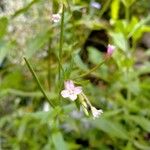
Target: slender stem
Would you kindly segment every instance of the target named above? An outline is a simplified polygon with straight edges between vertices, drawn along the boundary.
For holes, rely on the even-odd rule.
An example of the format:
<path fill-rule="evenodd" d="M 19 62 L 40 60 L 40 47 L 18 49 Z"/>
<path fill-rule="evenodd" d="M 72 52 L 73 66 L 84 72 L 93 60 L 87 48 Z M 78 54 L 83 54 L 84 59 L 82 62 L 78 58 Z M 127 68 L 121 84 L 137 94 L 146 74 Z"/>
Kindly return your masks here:
<path fill-rule="evenodd" d="M 61 76 L 61 63 L 62 53 L 63 43 L 63 39 L 64 25 L 64 6 L 63 4 L 62 12 L 61 21 L 61 25 L 60 38 L 59 45 L 60 43 L 59 48 L 59 80 Z"/>
<path fill-rule="evenodd" d="M 68 8 L 71 13 L 71 9 L 70 5 L 69 0 L 66 0 L 68 7 Z"/>
<path fill-rule="evenodd" d="M 129 88 L 127 90 L 127 100 L 130 101 L 131 101 L 131 92 Z M 126 73 L 126 75 L 129 82 L 130 79 L 130 75 L 131 71 L 130 73 L 130 68 L 127 68 Z"/>
<path fill-rule="evenodd" d="M 41 84 L 35 72 L 27 59 L 24 57 L 24 59 L 27 65 L 35 80 L 40 90 L 43 94 L 46 99 L 53 108 L 54 108 L 54 105 L 53 104 L 48 97 Z"/>
<path fill-rule="evenodd" d="M 47 75 L 48 85 L 49 91 L 51 88 L 51 43 L 50 45 L 51 42 L 49 38 L 48 51 L 48 64 L 47 62 L 48 66 L 48 74 Z"/>
<path fill-rule="evenodd" d="M 129 7 L 125 6 L 125 16 L 127 23 L 129 20 Z"/>
<path fill-rule="evenodd" d="M 51 37 L 49 37 L 48 46 L 48 59 L 47 66 L 48 64 L 47 68 L 48 67 L 47 73 L 48 72 L 47 76 L 48 86 L 49 90 L 51 90 L 51 83 L 52 79 L 51 75 L 52 67 L 52 61 L 51 57 L 52 51 L 52 46 Z M 53 0 L 52 0 L 51 5 L 50 14 L 53 14 Z"/>
<path fill-rule="evenodd" d="M 84 77 L 90 74 L 94 71 L 98 69 L 101 65 L 103 65 L 106 60 L 105 58 L 105 60 L 101 62 L 90 70 L 85 73 L 84 73 L 77 77 L 78 78 Z"/>
<path fill-rule="evenodd" d="M 90 102 L 84 93 L 83 92 L 81 93 L 87 103 L 91 108 L 92 106 Z"/>
<path fill-rule="evenodd" d="M 15 89 L 8 89 L 4 92 L 11 94 L 18 95 L 16 96 L 28 97 L 26 96 L 31 97 L 42 97 L 43 96 L 41 92 L 39 91 L 32 92 L 22 91 Z"/>
<path fill-rule="evenodd" d="M 59 64 L 58 68 L 59 72 L 59 101 L 60 99 L 61 82 L 61 71 L 62 67 L 61 63 L 62 55 L 63 41 L 64 27 L 64 4 L 62 7 L 61 23 L 61 29 L 60 34 L 60 38 L 59 45 L 60 43 L 59 48 L 59 57 L 58 58 Z"/>
<path fill-rule="evenodd" d="M 109 7 L 110 5 L 111 0 L 107 0 L 104 4 L 100 12 L 99 16 L 101 19 L 102 16 Z"/>
<path fill-rule="evenodd" d="M 130 101 L 131 99 L 131 93 L 129 89 L 128 88 L 127 95 L 127 100 Z"/>

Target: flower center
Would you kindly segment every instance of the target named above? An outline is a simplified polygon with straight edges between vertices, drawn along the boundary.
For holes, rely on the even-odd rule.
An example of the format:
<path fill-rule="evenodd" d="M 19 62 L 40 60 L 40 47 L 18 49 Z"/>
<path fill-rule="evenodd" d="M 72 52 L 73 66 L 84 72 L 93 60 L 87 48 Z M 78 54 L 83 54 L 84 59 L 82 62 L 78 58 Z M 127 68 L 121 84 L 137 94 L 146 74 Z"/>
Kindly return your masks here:
<path fill-rule="evenodd" d="M 70 89 L 68 90 L 69 94 L 70 95 L 71 95 L 75 94 L 74 89 Z"/>

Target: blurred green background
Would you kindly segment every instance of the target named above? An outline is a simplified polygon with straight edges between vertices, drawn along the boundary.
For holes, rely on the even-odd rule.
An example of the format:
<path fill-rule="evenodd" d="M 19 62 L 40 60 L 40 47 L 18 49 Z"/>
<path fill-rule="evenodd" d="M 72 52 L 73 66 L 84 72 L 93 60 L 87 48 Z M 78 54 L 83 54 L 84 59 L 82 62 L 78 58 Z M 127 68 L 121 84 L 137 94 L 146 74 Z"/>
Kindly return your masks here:
<path fill-rule="evenodd" d="M 89 150 L 150 150 L 150 32 L 150 17 L 149 13 L 150 7 L 148 0 L 68 0 L 12 0 L 1 0 L 0 3 L 0 149 L 5 150 Z M 111 59 L 90 75 L 83 78 L 77 78 L 75 82 L 82 85 L 84 92 L 95 107 L 103 109 L 104 113 L 99 118 L 94 120 L 90 117 L 86 117 L 82 111 L 77 109 L 75 103 L 64 99 L 59 100 L 59 83 L 67 79 L 71 79 L 77 77 L 102 61 L 106 51 L 106 46 L 110 43 L 115 45 L 116 49 Z M 58 62 L 60 41 L 61 21 L 55 24 L 52 20 L 52 14 L 58 13 L 64 4 L 64 24 L 62 50 L 61 65 L 64 69 L 59 80 L 59 75 Z M 23 58 L 25 56 L 29 60 L 49 98 L 55 105 L 54 109 L 51 108 L 45 99 L 27 66 Z"/>

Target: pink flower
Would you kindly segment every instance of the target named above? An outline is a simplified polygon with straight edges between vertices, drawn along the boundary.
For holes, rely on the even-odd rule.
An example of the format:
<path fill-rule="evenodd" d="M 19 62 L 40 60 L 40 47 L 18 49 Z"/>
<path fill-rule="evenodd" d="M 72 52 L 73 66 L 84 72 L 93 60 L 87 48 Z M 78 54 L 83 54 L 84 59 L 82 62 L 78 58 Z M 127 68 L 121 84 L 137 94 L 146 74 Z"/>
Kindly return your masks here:
<path fill-rule="evenodd" d="M 53 14 L 52 17 L 52 21 L 55 23 L 59 22 L 61 18 L 60 14 Z"/>
<path fill-rule="evenodd" d="M 76 88 L 72 80 L 67 80 L 69 81 L 65 81 L 64 85 L 65 83 L 65 89 L 61 91 L 61 93 L 62 97 L 67 98 L 69 98 L 73 101 L 77 99 L 77 95 L 79 95 L 82 91 L 82 87 L 78 86 Z"/>
<path fill-rule="evenodd" d="M 107 56 L 111 56 L 113 53 L 115 49 L 115 46 L 113 45 L 108 44 L 107 49 Z"/>
<path fill-rule="evenodd" d="M 92 105 L 91 110 L 93 117 L 93 119 L 98 118 L 103 112 L 103 110 L 99 109 L 101 110 L 98 110 L 94 107 Z"/>

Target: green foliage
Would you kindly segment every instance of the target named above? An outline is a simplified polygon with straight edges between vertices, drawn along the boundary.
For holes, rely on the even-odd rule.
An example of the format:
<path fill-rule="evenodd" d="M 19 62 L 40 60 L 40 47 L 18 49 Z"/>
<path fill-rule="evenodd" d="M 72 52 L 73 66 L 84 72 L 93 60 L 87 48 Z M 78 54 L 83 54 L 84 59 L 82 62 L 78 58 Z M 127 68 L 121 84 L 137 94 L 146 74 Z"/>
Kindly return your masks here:
<path fill-rule="evenodd" d="M 111 4 L 111 18 L 114 20 L 118 19 L 119 15 L 120 4 L 120 0 L 113 0 L 113 2 Z"/>
<path fill-rule="evenodd" d="M 105 132 L 109 135 L 113 137 L 113 136 L 121 139 L 126 139 L 124 140 L 129 139 L 130 139 L 126 130 L 118 123 L 113 122 L 109 120 L 103 119 L 105 118 L 101 118 L 96 120 L 93 122 L 93 123 L 95 127 Z"/>
<path fill-rule="evenodd" d="M 0 39 L 6 34 L 7 30 L 8 23 L 8 19 L 6 17 L 2 17 L 1 19 L 0 17 Z"/>
<path fill-rule="evenodd" d="M 120 150 L 133 150 L 137 149 L 142 150 L 150 150 L 149 140 L 150 128 L 150 80 L 149 76 L 150 72 L 150 60 L 149 36 L 145 38 L 145 33 L 150 31 L 150 16 L 148 15 L 149 5 L 148 1 L 122 0 L 101 0 L 101 8 L 99 9 L 90 6 L 92 1 L 80 0 L 44 1 L 36 0 L 26 1 L 20 0 L 21 7 L 17 0 L 11 3 L 7 1 L 3 11 L 3 3 L 0 2 L 0 83 L 0 149 L 5 150 L 9 149 L 20 150 L 56 150 L 65 150 L 69 149 L 74 150 L 80 149 L 87 150 L 109 150 L 113 149 Z M 103 110 L 103 114 L 98 118 L 94 120 L 91 117 L 91 111 L 82 95 L 81 94 L 75 102 L 62 98 L 59 93 L 63 90 L 63 82 L 70 79 L 77 85 L 82 86 L 84 92 L 93 106 Z M 104 45 L 113 44 L 116 48 L 113 54 L 110 58 L 100 50 L 103 48 L 96 49 L 93 44 L 84 49 L 86 41 L 99 43 L 103 41 Z M 101 37 L 99 42 L 99 38 L 87 39 L 93 29 L 95 31 L 105 29 L 110 42 L 104 41 L 106 35 Z M 63 19 L 56 23 L 52 22 L 52 14 L 57 13 L 62 11 L 62 2 L 64 6 Z M 81 53 L 85 56 L 83 60 Z M 82 104 L 84 110 L 80 109 Z"/>
<path fill-rule="evenodd" d="M 1 40 L 0 43 L 0 65 L 2 63 L 5 58 L 8 54 L 9 50 L 11 46 L 10 43 L 4 42 L 6 41 Z"/>
<path fill-rule="evenodd" d="M 44 45 L 48 42 L 50 37 L 50 33 L 48 29 L 48 31 L 43 30 L 45 31 L 40 31 L 42 32 L 36 35 L 35 34 L 35 38 L 31 39 L 28 40 L 26 51 L 26 57 L 31 58 L 29 57 L 33 57 L 31 56 L 38 52 L 38 50 L 40 50 L 43 46 L 44 48 Z"/>
<path fill-rule="evenodd" d="M 67 150 L 67 148 L 63 138 L 63 134 L 62 136 L 61 132 L 55 132 L 57 133 L 53 133 L 52 136 L 52 140 L 55 146 L 56 150 Z M 59 143 L 59 144 L 58 145 L 58 143 Z"/>

